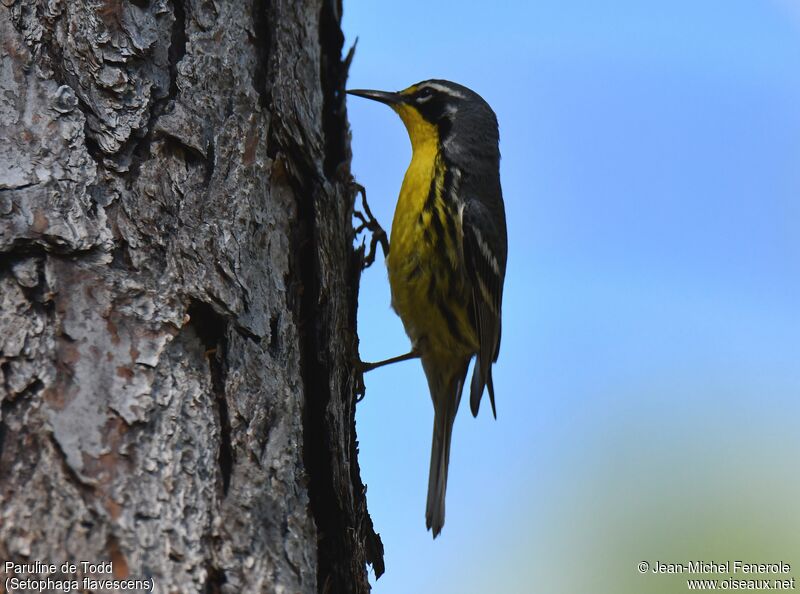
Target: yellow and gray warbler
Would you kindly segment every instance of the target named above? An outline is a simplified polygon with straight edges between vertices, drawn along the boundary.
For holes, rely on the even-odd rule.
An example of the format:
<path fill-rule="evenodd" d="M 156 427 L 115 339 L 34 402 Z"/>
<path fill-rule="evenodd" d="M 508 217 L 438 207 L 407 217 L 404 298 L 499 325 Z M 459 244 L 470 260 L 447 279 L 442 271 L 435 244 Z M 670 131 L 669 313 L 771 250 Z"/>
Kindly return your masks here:
<path fill-rule="evenodd" d="M 452 430 L 470 360 L 476 355 L 470 390 L 470 406 L 476 416 L 485 386 L 496 418 L 491 366 L 498 358 L 501 332 L 501 306 L 507 256 L 507 232 L 499 172 L 499 136 L 496 115 L 484 99 L 468 88 L 446 80 L 427 80 L 399 92 L 351 90 L 347 93 L 388 104 L 401 118 L 410 136 L 413 154 L 401 188 L 393 219 L 387 263 L 393 307 L 400 317 L 426 374 L 435 414 L 425 522 L 436 538 L 444 525 L 446 487 Z"/>

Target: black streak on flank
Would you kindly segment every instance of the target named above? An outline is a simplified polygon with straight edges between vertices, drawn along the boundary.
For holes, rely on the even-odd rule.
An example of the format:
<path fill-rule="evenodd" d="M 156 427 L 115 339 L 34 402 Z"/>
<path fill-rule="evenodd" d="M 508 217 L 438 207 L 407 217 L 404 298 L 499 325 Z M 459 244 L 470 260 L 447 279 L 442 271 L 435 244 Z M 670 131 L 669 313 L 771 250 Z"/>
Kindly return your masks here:
<path fill-rule="evenodd" d="M 225 393 L 227 335 L 228 325 L 225 319 L 206 303 L 196 300 L 191 303 L 187 313 L 190 318 L 190 322 L 205 349 L 205 355 L 208 360 L 211 376 L 212 387 L 218 410 L 220 426 L 220 441 L 218 457 L 218 461 L 222 483 L 223 496 L 227 494 L 229 488 L 233 462 L 233 453 L 231 439 L 231 429 L 228 406 Z"/>
<path fill-rule="evenodd" d="M 420 265 L 416 264 L 412 270 L 407 274 L 406 279 L 407 282 L 411 282 L 421 275 L 422 269 Z"/>
<path fill-rule="evenodd" d="M 456 218 L 458 215 L 450 205 L 446 204 L 443 207 L 445 215 L 445 221 L 447 236 L 450 240 L 452 244 L 458 244 L 458 239 L 456 225 Z"/>
<path fill-rule="evenodd" d="M 436 302 L 439 310 L 447 325 L 449 332 L 456 342 L 464 344 L 468 344 L 464 338 L 459 328 L 458 323 L 452 310 L 448 304 L 440 297 Z"/>
<path fill-rule="evenodd" d="M 427 291 L 427 295 L 429 303 L 433 303 L 435 301 L 436 291 L 437 286 L 435 273 L 431 270 L 429 277 L 428 287 Z"/>
<path fill-rule="evenodd" d="M 436 167 L 434 167 L 434 174 L 431 180 L 428 195 L 425 202 L 424 207 L 423 207 L 425 211 L 432 212 L 434 208 L 436 200 L 436 195 L 437 191 L 436 184 L 437 178 Z"/>
<path fill-rule="evenodd" d="M 444 234 L 445 232 L 443 218 L 445 218 L 443 213 L 439 209 L 434 208 L 431 214 L 430 221 L 430 226 L 432 230 L 432 246 L 435 252 L 444 244 Z"/>
<path fill-rule="evenodd" d="M 442 195 L 443 202 L 447 205 L 450 201 L 454 183 L 454 174 L 452 165 L 443 160 L 440 161 L 444 169 L 444 175 Z"/>

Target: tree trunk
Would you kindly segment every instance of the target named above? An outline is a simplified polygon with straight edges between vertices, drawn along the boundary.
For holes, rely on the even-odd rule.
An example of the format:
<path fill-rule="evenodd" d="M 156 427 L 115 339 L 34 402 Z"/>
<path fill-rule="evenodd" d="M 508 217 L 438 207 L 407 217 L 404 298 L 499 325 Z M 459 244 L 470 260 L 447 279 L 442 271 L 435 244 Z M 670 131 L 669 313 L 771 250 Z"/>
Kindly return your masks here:
<path fill-rule="evenodd" d="M 113 562 L 93 573 L 98 578 L 151 578 L 158 592 L 367 592 L 366 562 L 382 573 L 382 547 L 369 518 L 358 467 L 354 417 L 357 294 L 362 254 L 352 251 L 353 196 L 348 183 L 350 155 L 343 91 L 348 63 L 341 61 L 340 0 L 0 0 L 0 365 L 0 576 L 7 562 L 56 564 L 60 571 L 36 570 L 38 577 L 82 579 L 84 567 L 60 576 L 62 562 Z"/>

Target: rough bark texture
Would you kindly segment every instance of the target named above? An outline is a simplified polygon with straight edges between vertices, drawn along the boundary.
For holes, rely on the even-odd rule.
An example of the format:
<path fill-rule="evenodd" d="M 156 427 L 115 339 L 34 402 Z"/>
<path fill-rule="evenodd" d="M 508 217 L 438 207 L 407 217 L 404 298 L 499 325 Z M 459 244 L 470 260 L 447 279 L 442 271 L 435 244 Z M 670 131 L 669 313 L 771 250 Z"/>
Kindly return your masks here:
<path fill-rule="evenodd" d="M 352 194 L 346 182 L 350 158 L 343 90 L 347 66 L 341 59 L 340 3 L 335 0 L 0 0 L 0 392 L 0 562 L 112 561 L 115 576 L 152 577 L 159 592 L 367 592 L 366 562 L 382 573 L 381 544 L 370 523 L 358 469 L 354 419 L 355 310 L 361 255 L 352 251 Z"/>

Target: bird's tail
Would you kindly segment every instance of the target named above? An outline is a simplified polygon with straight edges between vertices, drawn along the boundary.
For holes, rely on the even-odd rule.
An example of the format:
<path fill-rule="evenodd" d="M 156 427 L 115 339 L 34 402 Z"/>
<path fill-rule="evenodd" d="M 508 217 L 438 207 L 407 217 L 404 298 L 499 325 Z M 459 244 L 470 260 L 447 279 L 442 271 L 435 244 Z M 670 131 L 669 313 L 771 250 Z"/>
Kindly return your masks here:
<path fill-rule="evenodd" d="M 452 428 L 459 404 L 467 369 L 468 360 L 454 370 L 440 364 L 436 365 L 423 361 L 435 410 L 426 511 L 426 524 L 428 529 L 433 531 L 434 539 L 440 533 L 444 523 L 445 513 L 445 498 L 447 483 Z M 448 372 L 449 377 L 442 377 L 442 371 Z"/>

